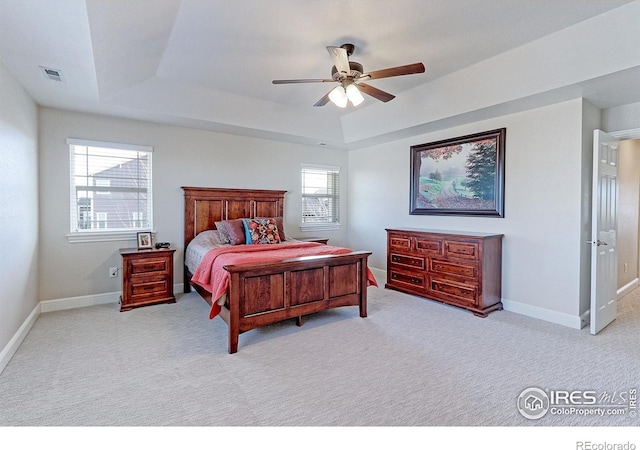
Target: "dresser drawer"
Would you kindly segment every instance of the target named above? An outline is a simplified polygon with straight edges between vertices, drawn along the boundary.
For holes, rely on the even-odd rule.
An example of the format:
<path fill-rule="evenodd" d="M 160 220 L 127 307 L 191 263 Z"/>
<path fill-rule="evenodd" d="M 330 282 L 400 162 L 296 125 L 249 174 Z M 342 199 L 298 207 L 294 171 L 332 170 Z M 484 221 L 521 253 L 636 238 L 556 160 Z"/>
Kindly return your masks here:
<path fill-rule="evenodd" d="M 415 248 L 417 252 L 430 254 L 435 255 L 442 255 L 442 245 L 443 241 L 440 239 L 433 239 L 417 237 L 415 240 Z"/>
<path fill-rule="evenodd" d="M 448 301 L 463 305 L 476 305 L 478 297 L 478 289 L 477 285 L 461 283 L 441 278 L 433 277 L 429 279 L 429 285 L 428 290 L 436 294 L 438 299 L 447 299 Z"/>
<path fill-rule="evenodd" d="M 430 272 L 451 275 L 470 279 L 471 280 L 478 280 L 478 265 L 471 263 L 445 261 L 439 260 L 434 258 L 430 260 Z"/>
<path fill-rule="evenodd" d="M 390 256 L 391 263 L 394 264 L 402 265 L 420 269 L 425 269 L 425 262 L 424 258 L 422 258 L 411 256 L 396 254 L 392 253 Z"/>
<path fill-rule="evenodd" d="M 450 257 L 454 257 L 466 259 L 471 260 L 479 260 L 479 247 L 478 243 L 469 242 L 449 241 L 444 241 L 445 252 L 445 256 Z"/>
<path fill-rule="evenodd" d="M 388 242 L 389 248 L 402 251 L 409 251 L 411 248 L 411 241 L 410 237 L 399 235 L 389 235 Z"/>
<path fill-rule="evenodd" d="M 399 271 L 392 268 L 393 269 L 389 269 L 389 280 L 390 284 L 402 284 L 424 289 L 425 287 L 425 278 L 423 274 L 419 273 L 408 273 Z"/>

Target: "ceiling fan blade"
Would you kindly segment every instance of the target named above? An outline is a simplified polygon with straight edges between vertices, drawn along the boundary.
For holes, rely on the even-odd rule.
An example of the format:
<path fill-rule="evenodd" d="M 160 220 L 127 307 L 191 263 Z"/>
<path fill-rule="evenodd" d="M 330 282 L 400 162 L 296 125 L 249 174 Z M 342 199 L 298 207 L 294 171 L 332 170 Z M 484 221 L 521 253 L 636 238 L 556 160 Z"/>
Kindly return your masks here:
<path fill-rule="evenodd" d="M 378 70 L 366 73 L 360 76 L 359 79 L 367 78 L 368 79 L 377 79 L 412 74 L 421 73 L 425 73 L 425 67 L 421 62 L 413 64 Z"/>
<path fill-rule="evenodd" d="M 326 93 L 321 99 L 316 102 L 313 106 L 322 106 L 326 105 L 329 101 L 329 93 Z"/>
<path fill-rule="evenodd" d="M 391 94 L 381 90 L 369 85 L 362 83 L 358 83 L 356 84 L 360 91 L 369 95 L 383 102 L 387 102 L 396 97 Z"/>
<path fill-rule="evenodd" d="M 331 79 L 289 79 L 287 80 L 273 80 L 272 83 L 275 84 L 284 84 L 305 83 L 316 83 L 331 82 L 335 82 L 335 80 Z"/>
<path fill-rule="evenodd" d="M 334 65 L 339 73 L 346 77 L 346 76 L 350 75 L 351 71 L 349 62 L 348 57 L 347 51 L 344 47 L 326 46 L 327 49 L 332 58 Z"/>

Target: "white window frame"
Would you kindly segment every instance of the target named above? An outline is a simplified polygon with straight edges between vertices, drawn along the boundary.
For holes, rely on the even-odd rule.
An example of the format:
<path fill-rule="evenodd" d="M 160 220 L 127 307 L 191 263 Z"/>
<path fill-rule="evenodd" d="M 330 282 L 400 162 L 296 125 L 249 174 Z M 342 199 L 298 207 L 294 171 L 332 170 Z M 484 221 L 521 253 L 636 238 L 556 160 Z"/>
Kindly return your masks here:
<path fill-rule="evenodd" d="M 135 240 L 139 231 L 151 231 L 153 234 L 153 200 L 152 177 L 152 161 L 153 147 L 140 145 L 109 142 L 72 138 L 68 138 L 66 142 L 68 146 L 70 167 L 69 173 L 70 175 L 70 231 L 67 235 L 68 241 L 72 243 L 88 242 L 117 241 Z M 79 230 L 74 224 L 77 223 L 78 206 L 76 201 L 74 165 L 75 165 L 73 146 L 101 147 L 109 149 L 128 150 L 148 153 L 149 159 L 149 175 L 147 197 L 147 213 L 149 216 L 149 227 L 141 228 L 134 228 L 123 230 L 106 230 L 102 228 L 86 229 Z"/>
<path fill-rule="evenodd" d="M 316 164 L 302 163 L 301 165 L 300 180 L 301 186 L 300 190 L 301 194 L 301 222 L 300 227 L 301 231 L 328 230 L 337 230 L 341 228 L 340 218 L 341 212 L 340 200 L 341 194 L 341 171 L 339 166 L 320 165 Z M 337 173 L 337 187 L 336 191 L 333 195 L 336 199 L 338 206 L 335 212 L 337 216 L 335 222 L 305 222 L 302 214 L 304 214 L 304 208 L 303 203 L 305 198 L 303 182 L 304 174 L 306 169 L 318 171 L 333 172 Z"/>

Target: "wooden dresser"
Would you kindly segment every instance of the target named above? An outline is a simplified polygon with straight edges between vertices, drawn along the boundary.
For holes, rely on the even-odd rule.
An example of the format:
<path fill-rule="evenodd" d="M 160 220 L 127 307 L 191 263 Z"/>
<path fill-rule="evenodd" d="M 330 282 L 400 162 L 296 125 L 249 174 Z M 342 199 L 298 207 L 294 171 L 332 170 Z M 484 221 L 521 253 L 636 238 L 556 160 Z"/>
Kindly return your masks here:
<path fill-rule="evenodd" d="M 149 249 L 139 250 L 134 248 L 120 249 L 123 266 L 123 281 L 120 311 L 128 311 L 135 307 L 143 306 L 160 303 L 175 303 L 176 301 L 173 290 L 173 261 L 174 249 Z"/>
<path fill-rule="evenodd" d="M 385 287 L 439 301 L 470 310 L 477 316 L 485 317 L 492 311 L 502 309 L 501 290 L 502 234 L 490 234 L 420 229 L 387 229 L 387 282 Z"/>

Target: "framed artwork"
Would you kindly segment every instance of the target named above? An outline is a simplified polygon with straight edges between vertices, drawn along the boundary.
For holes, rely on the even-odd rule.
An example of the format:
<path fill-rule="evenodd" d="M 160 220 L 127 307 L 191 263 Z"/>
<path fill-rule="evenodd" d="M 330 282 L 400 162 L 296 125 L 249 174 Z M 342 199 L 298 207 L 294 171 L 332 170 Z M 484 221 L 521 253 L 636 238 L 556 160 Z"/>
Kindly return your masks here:
<path fill-rule="evenodd" d="M 506 127 L 484 132 L 430 143 L 411 146 L 411 157 L 410 215 L 446 215 L 504 217 L 504 176 Z"/>
<path fill-rule="evenodd" d="M 151 249 L 152 247 L 152 239 L 151 232 L 138 232 L 137 235 L 137 243 L 138 249 Z"/>

